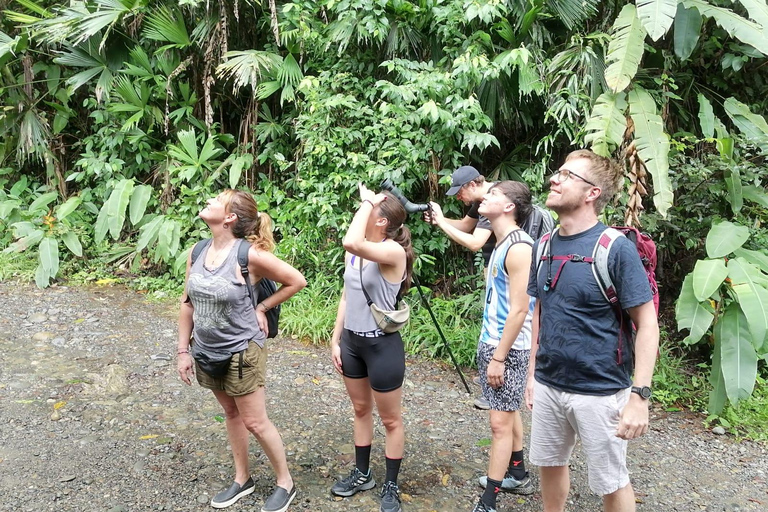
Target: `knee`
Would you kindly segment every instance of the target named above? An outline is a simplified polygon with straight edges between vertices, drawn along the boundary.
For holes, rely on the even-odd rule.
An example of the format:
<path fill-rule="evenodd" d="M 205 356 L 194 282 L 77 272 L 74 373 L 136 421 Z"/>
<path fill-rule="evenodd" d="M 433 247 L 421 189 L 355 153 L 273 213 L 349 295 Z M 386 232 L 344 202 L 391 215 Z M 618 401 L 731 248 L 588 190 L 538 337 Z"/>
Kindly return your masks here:
<path fill-rule="evenodd" d="M 353 405 L 355 417 L 359 419 L 363 418 L 368 417 L 372 414 L 373 407 L 373 403 L 369 403 L 354 403 Z"/>
<path fill-rule="evenodd" d="M 265 417 L 264 418 L 253 417 L 249 418 L 244 418 L 244 422 L 245 426 L 250 433 L 254 435 L 257 439 L 261 439 L 272 425 L 269 419 Z"/>
<path fill-rule="evenodd" d="M 507 436 L 511 437 L 513 433 L 513 423 L 509 422 L 506 418 L 491 418 L 490 425 L 493 437 L 503 437 Z"/>
<path fill-rule="evenodd" d="M 240 413 L 238 408 L 234 405 L 230 406 L 225 406 L 223 407 L 226 420 L 236 420 L 240 417 Z"/>
<path fill-rule="evenodd" d="M 381 417 L 382 423 L 388 432 L 394 431 L 403 428 L 403 423 L 401 414 L 396 414 L 398 415 L 384 416 Z"/>

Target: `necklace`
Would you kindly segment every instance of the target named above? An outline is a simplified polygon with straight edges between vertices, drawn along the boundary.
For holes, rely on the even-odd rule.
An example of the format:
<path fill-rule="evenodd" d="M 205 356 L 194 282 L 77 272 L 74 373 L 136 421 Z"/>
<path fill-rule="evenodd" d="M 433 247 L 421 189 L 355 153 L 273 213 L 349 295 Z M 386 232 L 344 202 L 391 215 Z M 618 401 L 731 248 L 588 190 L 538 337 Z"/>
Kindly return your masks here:
<path fill-rule="evenodd" d="M 234 244 L 235 239 L 226 246 L 220 250 L 217 250 L 213 242 L 211 244 L 208 251 L 210 259 L 210 263 L 206 263 L 206 267 L 210 269 L 214 269 L 221 265 L 226 258 Z"/>

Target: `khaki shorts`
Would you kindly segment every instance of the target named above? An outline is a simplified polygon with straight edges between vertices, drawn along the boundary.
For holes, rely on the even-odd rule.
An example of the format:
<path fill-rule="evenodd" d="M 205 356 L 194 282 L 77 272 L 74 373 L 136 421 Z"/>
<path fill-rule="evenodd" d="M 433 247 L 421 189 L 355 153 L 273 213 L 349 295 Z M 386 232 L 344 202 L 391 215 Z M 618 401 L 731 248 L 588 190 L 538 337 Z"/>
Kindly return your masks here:
<path fill-rule="evenodd" d="M 532 464 L 546 467 L 567 465 L 578 435 L 587 461 L 589 486 L 592 491 L 601 496 L 613 493 L 629 484 L 629 476 L 626 461 L 627 442 L 615 436 L 621 412 L 629 399 L 631 389 L 622 390 L 614 395 L 604 396 L 581 395 L 559 391 L 536 381 L 534 385 L 534 403 L 532 415 L 530 451 L 529 459 Z"/>
<path fill-rule="evenodd" d="M 239 373 L 240 357 L 239 353 L 233 355 L 228 372 L 224 377 L 216 378 L 211 377 L 201 370 L 196 361 L 195 365 L 197 380 L 200 386 L 208 389 L 225 391 L 228 396 L 242 396 L 253 392 L 265 385 L 266 375 L 267 347 L 261 347 L 256 343 L 251 341 L 243 355 L 242 380 Z"/>

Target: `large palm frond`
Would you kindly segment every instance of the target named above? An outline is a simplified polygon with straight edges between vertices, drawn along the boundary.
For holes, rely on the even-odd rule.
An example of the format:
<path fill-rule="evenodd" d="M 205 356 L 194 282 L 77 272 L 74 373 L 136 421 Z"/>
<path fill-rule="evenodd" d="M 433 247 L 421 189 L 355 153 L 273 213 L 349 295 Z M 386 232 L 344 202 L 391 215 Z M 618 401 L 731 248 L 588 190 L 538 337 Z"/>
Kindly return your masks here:
<path fill-rule="evenodd" d="M 549 0 L 547 3 L 550 9 L 554 10 L 555 12 L 569 30 L 577 27 L 592 16 L 597 13 L 597 8 L 600 4 L 600 0 Z"/>
<path fill-rule="evenodd" d="M 225 54 L 226 61 L 218 66 L 216 71 L 219 76 L 233 79 L 235 89 L 239 89 L 240 87 L 249 86 L 255 89 L 263 78 L 269 75 L 282 65 L 283 59 L 278 55 L 272 52 L 255 50 L 248 50 L 244 51 L 230 51 Z"/>
<path fill-rule="evenodd" d="M 638 17 L 635 5 L 627 4 L 623 9 L 613 25 L 611 41 L 609 45 L 606 61 L 611 63 L 605 71 L 605 79 L 609 88 L 616 92 L 626 89 L 630 82 L 637 72 L 644 50 L 644 40 L 646 33 Z"/>
<path fill-rule="evenodd" d="M 665 35 L 673 23 L 677 9 L 678 0 L 637 0 L 636 4 L 638 16 L 647 32 L 652 40 L 656 41 Z"/>
<path fill-rule="evenodd" d="M 146 5 L 147 0 L 94 0 L 93 5 L 93 12 L 84 4 L 75 3 L 70 7 L 57 11 L 57 16 L 32 23 L 32 28 L 43 41 L 49 43 L 60 43 L 66 41 L 74 45 L 82 43 L 100 33 L 102 38 L 99 46 L 103 47 L 112 28 L 126 17 L 140 13 Z"/>
<path fill-rule="evenodd" d="M 190 46 L 192 42 L 185 26 L 184 18 L 178 9 L 172 9 L 164 6 L 149 14 L 146 19 L 146 27 L 143 34 L 149 39 L 157 41 L 170 43 L 162 47 L 160 51 L 169 48 L 173 48 L 182 49 Z"/>

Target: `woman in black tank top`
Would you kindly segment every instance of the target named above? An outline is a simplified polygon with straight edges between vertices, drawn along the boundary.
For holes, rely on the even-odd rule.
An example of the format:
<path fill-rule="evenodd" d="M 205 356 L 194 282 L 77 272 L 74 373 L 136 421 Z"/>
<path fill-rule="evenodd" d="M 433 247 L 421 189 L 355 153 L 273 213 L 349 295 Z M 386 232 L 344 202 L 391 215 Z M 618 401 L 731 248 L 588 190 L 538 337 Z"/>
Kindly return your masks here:
<path fill-rule="evenodd" d="M 192 266 L 191 250 L 187 265 L 187 276 L 179 318 L 178 347 L 178 371 L 182 380 L 189 385 L 195 373 L 200 385 L 211 390 L 225 412 L 228 441 L 232 449 L 235 469 L 234 483 L 211 499 L 213 508 L 226 508 L 255 490 L 248 463 L 249 433 L 254 435 L 268 457 L 276 474 L 276 488 L 262 508 L 262 512 L 284 512 L 297 493 L 288 467 L 284 447 L 279 433 L 267 416 L 265 394 L 266 357 L 265 334 L 268 330 L 265 312 L 283 302 L 307 285 L 301 272 L 271 254 L 274 247 L 269 216 L 259 212 L 252 196 L 244 191 L 227 190 L 209 201 L 199 215 L 210 228 L 212 239 Z M 248 251 L 249 276 L 272 279 L 282 285 L 275 293 L 253 307 L 235 254 L 243 238 L 252 244 Z M 194 328 L 196 343 L 218 352 L 238 352 L 223 369 L 224 375 L 216 376 L 206 374 L 190 355 L 190 339 Z"/>
<path fill-rule="evenodd" d="M 398 200 L 387 193 L 376 194 L 360 184 L 361 203 L 343 240 L 346 256 L 345 284 L 331 340 L 332 361 L 336 370 L 344 376 L 344 382 L 354 409 L 354 439 L 357 464 L 348 477 L 338 481 L 331 489 L 332 494 L 346 497 L 376 486 L 369 463 L 373 433 L 373 408 L 375 404 L 386 431 L 385 451 L 386 459 L 386 474 L 381 492 L 381 512 L 401 512 L 401 507 L 397 479 L 404 450 L 404 431 L 401 407 L 405 362 L 403 342 L 398 332 L 387 334 L 376 328 L 361 287 L 362 279 L 369 295 L 389 293 L 393 290 L 403 294 L 410 285 L 414 255 L 411 245 L 410 231 L 403 225 L 407 214 Z M 397 299 L 387 297 L 394 305 Z M 359 265 L 365 265 L 362 273 Z"/>

